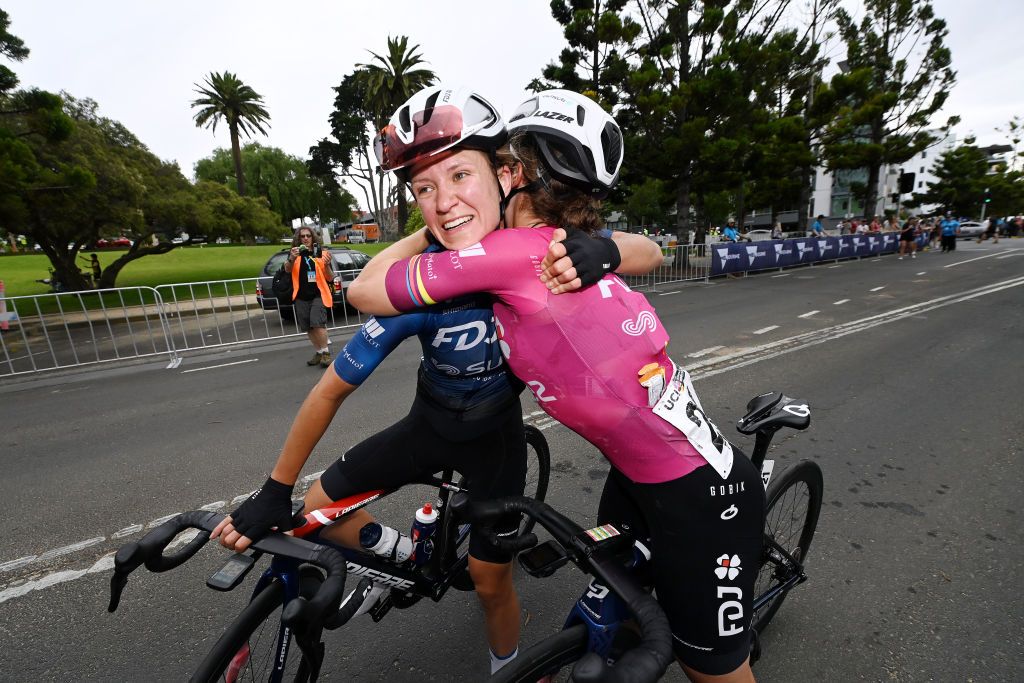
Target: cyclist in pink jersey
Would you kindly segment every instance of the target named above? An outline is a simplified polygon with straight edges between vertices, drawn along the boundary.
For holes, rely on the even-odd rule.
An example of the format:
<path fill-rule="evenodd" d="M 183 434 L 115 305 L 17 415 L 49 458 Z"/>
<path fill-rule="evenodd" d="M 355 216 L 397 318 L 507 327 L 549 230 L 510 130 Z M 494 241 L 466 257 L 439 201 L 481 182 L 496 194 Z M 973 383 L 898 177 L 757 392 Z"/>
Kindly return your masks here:
<path fill-rule="evenodd" d="M 510 368 L 530 387 L 542 408 L 596 445 L 613 465 L 600 502 L 599 521 L 625 521 L 651 535 L 656 594 L 672 623 L 676 652 L 688 676 L 695 681 L 749 681 L 750 609 L 761 546 L 765 492 L 750 461 L 735 451 L 706 417 L 687 374 L 666 353 L 668 335 L 645 297 L 632 291 L 615 274 L 605 274 L 596 285 L 565 296 L 552 297 L 537 276 L 556 225 L 590 233 L 602 226 L 597 201 L 616 182 L 621 159 L 621 134 L 615 122 L 587 97 L 564 91 L 547 91 L 524 103 L 510 122 L 511 144 L 498 154 L 498 191 L 487 177 L 490 163 L 486 156 L 470 151 L 449 150 L 418 161 L 408 169 L 413 192 L 432 235 L 453 243 L 447 252 L 420 255 L 422 236 L 406 239 L 381 252 L 350 287 L 349 298 L 357 306 L 378 315 L 410 310 L 469 291 L 492 291 L 497 331 Z M 506 225 L 525 226 L 459 242 L 460 231 L 478 221 L 487 222 L 499 201 Z"/>

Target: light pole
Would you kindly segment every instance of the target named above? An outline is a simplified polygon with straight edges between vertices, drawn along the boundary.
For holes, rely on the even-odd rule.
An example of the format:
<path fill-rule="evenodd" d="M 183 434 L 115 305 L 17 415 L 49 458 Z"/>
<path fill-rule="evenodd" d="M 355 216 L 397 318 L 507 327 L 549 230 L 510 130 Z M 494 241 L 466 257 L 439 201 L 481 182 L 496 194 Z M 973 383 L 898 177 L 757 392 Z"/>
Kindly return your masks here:
<path fill-rule="evenodd" d="M 985 188 L 985 195 L 982 207 L 981 214 L 979 222 L 984 222 L 987 205 L 990 201 L 989 192 L 989 188 Z"/>

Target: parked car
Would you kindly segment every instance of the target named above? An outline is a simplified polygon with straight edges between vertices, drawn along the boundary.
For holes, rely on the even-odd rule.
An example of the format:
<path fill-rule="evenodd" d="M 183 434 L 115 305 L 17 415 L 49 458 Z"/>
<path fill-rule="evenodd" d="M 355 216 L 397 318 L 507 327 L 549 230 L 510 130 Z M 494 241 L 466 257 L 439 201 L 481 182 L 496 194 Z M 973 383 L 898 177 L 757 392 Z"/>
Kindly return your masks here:
<path fill-rule="evenodd" d="M 101 238 L 96 241 L 95 248 L 127 248 L 132 246 L 132 242 L 129 238 L 122 236 L 118 237 L 110 238 Z"/>
<path fill-rule="evenodd" d="M 982 235 L 986 227 L 982 223 L 975 221 L 965 221 L 960 223 L 960 227 L 958 237 L 962 239 L 969 238 L 976 238 Z"/>
<path fill-rule="evenodd" d="M 361 270 L 370 260 L 369 256 L 361 252 L 349 249 L 334 249 L 327 247 L 331 254 L 335 276 L 332 286 L 333 306 L 340 307 L 346 301 L 345 291 Z M 274 275 L 284 264 L 290 249 L 283 249 L 270 257 L 258 277 L 256 291 L 257 301 L 264 310 L 279 310 L 282 318 L 286 320 L 294 320 L 294 313 L 290 302 L 281 304 L 273 293 L 272 284 Z"/>
<path fill-rule="evenodd" d="M 366 236 L 364 232 L 358 231 L 351 231 L 348 236 L 348 242 L 354 244 L 362 244 L 366 242 Z"/>
<path fill-rule="evenodd" d="M 741 235 L 741 238 L 745 239 L 748 241 L 755 241 L 768 240 L 772 239 L 771 235 L 772 231 L 768 229 L 754 229 L 756 230 L 751 230 L 746 233 Z"/>

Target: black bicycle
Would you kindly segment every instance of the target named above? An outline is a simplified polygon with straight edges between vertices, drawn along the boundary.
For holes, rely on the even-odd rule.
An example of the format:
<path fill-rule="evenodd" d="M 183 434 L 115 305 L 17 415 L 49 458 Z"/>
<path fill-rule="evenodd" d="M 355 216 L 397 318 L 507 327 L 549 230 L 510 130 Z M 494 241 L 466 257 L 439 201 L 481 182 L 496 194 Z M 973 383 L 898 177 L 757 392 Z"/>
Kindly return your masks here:
<path fill-rule="evenodd" d="M 772 392 L 757 396 L 747 404 L 747 413 L 736 425 L 741 434 L 756 436 L 751 460 L 761 472 L 766 488 L 766 519 L 762 554 L 755 587 L 752 621 L 751 662 L 761 656 L 758 634 L 763 633 L 792 588 L 807 580 L 803 565 L 817 524 L 823 493 L 822 470 L 813 461 L 801 461 L 769 485 L 774 462 L 765 458 L 774 434 L 781 428 L 806 429 L 810 422 L 810 409 L 806 403 Z M 561 631 L 529 647 L 490 679 L 494 683 L 535 683 L 539 681 L 567 680 L 570 666 L 585 659 L 620 662 L 616 669 L 626 668 L 622 653 L 636 647 L 636 632 L 626 626 L 632 612 L 623 602 L 619 590 L 596 577 L 572 608 Z M 570 561 L 582 568 L 592 561 L 592 544 L 575 533 L 567 542 L 559 534 L 553 539 L 530 549 L 518 555 L 521 566 L 534 577 L 545 578 Z M 626 529 L 607 524 L 584 533 L 606 539 L 604 553 L 619 553 L 620 568 L 625 567 L 635 582 L 643 583 L 650 556 L 646 539 L 635 539 Z M 576 664 L 569 680 L 603 680 L 581 678 Z M 607 680 L 654 680 L 628 677 L 624 672 L 623 678 Z"/>
<path fill-rule="evenodd" d="M 467 591 L 474 589 L 468 570 L 469 524 L 452 511 L 448 498 L 467 489 L 451 470 L 417 483 L 434 487 L 440 515 L 431 559 L 422 567 L 393 561 L 319 540 L 318 533 L 344 515 L 392 493 L 398 489 L 367 491 L 305 514 L 305 523 L 288 535 L 274 533 L 254 544 L 252 554 L 233 554 L 224 566 L 207 580 L 208 587 L 223 591 L 236 589 L 262 555 L 272 555 L 270 565 L 260 576 L 248 604 L 229 625 L 194 672 L 192 681 L 316 681 L 324 658 L 323 629 L 338 629 L 354 615 L 376 583 L 388 589 L 368 613 L 378 622 L 393 608 L 405 609 L 426 597 L 439 602 L 450 588 Z M 109 611 L 114 612 L 129 574 L 141 565 L 159 573 L 181 565 L 206 543 L 209 533 L 225 516 L 210 512 L 195 511 L 181 514 L 146 535 L 142 540 L 124 545 L 116 554 Z M 550 472 L 550 454 L 546 440 L 536 427 L 526 426 L 528 457 L 526 494 L 540 501 L 546 496 Z M 163 551 L 181 531 L 191 528 L 206 530 L 175 554 L 165 557 Z M 359 584 L 342 600 L 346 573 L 359 578 Z M 527 515 L 520 524 L 520 535 L 529 533 L 536 522 Z M 300 647 L 297 655 L 290 650 L 293 641 Z"/>

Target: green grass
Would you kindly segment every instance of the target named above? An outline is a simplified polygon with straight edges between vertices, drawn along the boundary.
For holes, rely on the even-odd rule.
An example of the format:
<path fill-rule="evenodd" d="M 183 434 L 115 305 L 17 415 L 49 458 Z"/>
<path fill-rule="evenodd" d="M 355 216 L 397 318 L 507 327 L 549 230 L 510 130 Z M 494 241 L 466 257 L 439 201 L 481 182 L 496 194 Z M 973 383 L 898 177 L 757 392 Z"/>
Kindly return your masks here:
<path fill-rule="evenodd" d="M 269 256 L 287 245 L 238 246 L 234 245 L 207 245 L 177 248 L 165 254 L 147 256 L 129 263 L 120 273 L 116 283 L 117 287 L 154 287 L 158 285 L 258 277 Z M 5 283 L 7 297 L 48 293 L 50 286 L 34 281 L 49 277 L 50 262 L 46 256 L 37 254 L 0 255 L 0 279 Z M 97 250 L 82 252 L 87 256 L 92 253 L 97 254 L 103 268 L 121 256 L 124 250 Z M 339 245 L 333 248 L 352 248 L 374 256 L 387 244 Z M 82 259 L 80 269 L 88 271 L 88 261 Z M 225 292 L 222 288 L 214 292 L 214 296 L 223 296 Z"/>

